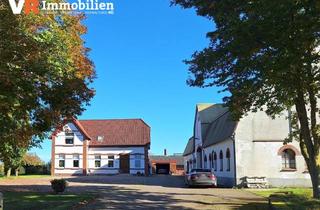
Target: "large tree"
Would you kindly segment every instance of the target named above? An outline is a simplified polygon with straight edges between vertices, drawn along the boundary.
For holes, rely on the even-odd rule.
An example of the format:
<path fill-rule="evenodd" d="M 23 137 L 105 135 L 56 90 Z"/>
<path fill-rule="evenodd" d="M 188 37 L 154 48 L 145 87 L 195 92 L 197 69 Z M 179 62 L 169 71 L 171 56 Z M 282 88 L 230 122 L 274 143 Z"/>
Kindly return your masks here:
<path fill-rule="evenodd" d="M 88 57 L 88 50 L 81 36 L 86 33 L 86 28 L 82 23 L 84 16 L 61 12 L 50 14 L 41 13 L 36 15 L 32 13 L 28 14 L 13 15 L 8 1 L 0 1 L 0 9 L 0 121 L 0 144 L 7 144 L 13 147 L 27 148 L 31 145 L 35 145 L 41 141 L 51 129 L 59 124 L 63 119 L 79 115 L 94 95 L 94 91 L 89 86 L 95 76 L 94 66 Z M 4 159 L 6 155 L 11 155 L 0 147 L 0 160 Z M 64 0 L 54 0 L 59 3 Z"/>
<path fill-rule="evenodd" d="M 201 87 L 216 86 L 222 87 L 222 91 L 229 91 L 231 95 L 223 99 L 238 119 L 248 111 L 265 110 L 270 116 L 275 116 L 292 107 L 294 107 L 297 125 L 290 135 L 291 138 L 295 138 L 299 141 L 302 154 L 306 161 L 313 187 L 313 196 L 319 199 L 319 165 L 317 161 L 320 146 L 319 101 L 320 86 L 319 64 L 320 18 L 320 0 L 257 0 L 253 1 L 241 0 L 174 0 L 172 4 L 178 4 L 185 8 L 195 8 L 198 15 L 203 16 L 214 22 L 215 28 L 206 35 L 210 38 L 210 45 L 201 51 L 194 53 L 191 60 L 185 61 L 189 65 L 190 77 L 188 81 L 188 85 Z"/>

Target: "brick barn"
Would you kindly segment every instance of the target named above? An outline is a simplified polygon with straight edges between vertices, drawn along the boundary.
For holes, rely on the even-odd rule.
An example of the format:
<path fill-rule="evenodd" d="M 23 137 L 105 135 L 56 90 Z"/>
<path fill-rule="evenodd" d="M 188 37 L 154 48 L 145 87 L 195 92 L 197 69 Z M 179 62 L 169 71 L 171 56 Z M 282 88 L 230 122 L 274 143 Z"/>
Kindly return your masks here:
<path fill-rule="evenodd" d="M 155 174 L 173 174 L 180 175 L 184 174 L 184 165 L 183 158 L 182 154 L 166 155 L 166 150 L 164 155 L 150 155 L 149 159 L 150 159 L 151 164 L 152 168 L 152 173 Z"/>

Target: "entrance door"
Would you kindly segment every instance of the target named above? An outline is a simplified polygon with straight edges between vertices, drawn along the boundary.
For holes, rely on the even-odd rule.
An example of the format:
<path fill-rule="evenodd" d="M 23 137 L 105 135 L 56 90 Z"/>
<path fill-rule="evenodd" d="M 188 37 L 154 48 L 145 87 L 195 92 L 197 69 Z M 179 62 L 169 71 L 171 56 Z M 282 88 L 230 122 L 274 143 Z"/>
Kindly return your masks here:
<path fill-rule="evenodd" d="M 123 154 L 121 155 L 120 156 L 120 173 L 129 173 L 130 163 L 130 161 L 129 154 Z"/>

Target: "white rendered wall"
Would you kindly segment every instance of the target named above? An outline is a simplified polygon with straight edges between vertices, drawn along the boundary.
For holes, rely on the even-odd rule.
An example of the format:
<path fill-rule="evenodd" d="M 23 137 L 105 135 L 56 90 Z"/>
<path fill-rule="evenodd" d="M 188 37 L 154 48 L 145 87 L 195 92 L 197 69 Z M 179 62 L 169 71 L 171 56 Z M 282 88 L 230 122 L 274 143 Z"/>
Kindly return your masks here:
<path fill-rule="evenodd" d="M 58 132 L 55 138 L 55 171 L 54 169 L 55 174 L 82 174 L 83 172 L 83 154 L 82 156 L 83 150 L 83 137 L 81 133 L 73 123 L 69 123 L 64 126 L 66 127 L 74 133 L 74 141 L 72 145 L 66 144 L 65 143 L 65 131 Z M 65 157 L 65 166 L 64 168 L 60 167 L 59 166 L 59 154 L 63 154 Z M 79 167 L 73 167 L 73 155 L 79 155 Z"/>

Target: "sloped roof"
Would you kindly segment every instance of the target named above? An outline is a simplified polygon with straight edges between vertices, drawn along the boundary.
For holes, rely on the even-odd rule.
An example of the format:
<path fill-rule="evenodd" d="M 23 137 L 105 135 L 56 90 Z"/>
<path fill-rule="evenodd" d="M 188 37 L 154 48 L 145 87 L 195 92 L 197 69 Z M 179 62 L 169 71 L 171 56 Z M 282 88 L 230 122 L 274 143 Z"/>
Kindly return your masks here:
<path fill-rule="evenodd" d="M 176 161 L 176 164 L 179 165 L 184 165 L 184 163 L 183 156 L 181 155 L 166 155 L 168 156 L 162 155 L 150 155 L 149 157 L 152 162 L 152 160 L 157 161 Z"/>
<path fill-rule="evenodd" d="M 218 143 L 227 139 L 233 135 L 237 126 L 238 122 L 233 120 L 230 111 L 226 111 L 212 122 L 206 132 L 203 139 L 203 147 L 205 147 Z"/>
<path fill-rule="evenodd" d="M 218 117 L 229 109 L 222 104 L 197 104 L 197 111 L 199 115 L 199 117 L 202 123 L 210 123 L 212 122 Z"/>
<path fill-rule="evenodd" d="M 79 130 L 81 132 L 85 139 L 90 140 L 91 140 L 91 138 L 89 134 L 87 132 L 79 122 L 76 118 L 70 118 L 72 119 L 67 119 L 63 120 L 63 121 L 53 132 L 50 137 L 52 140 L 52 137 L 58 135 L 56 134 L 60 132 L 61 130 L 62 132 L 63 126 L 64 125 L 69 122 L 73 123 Z"/>
<path fill-rule="evenodd" d="M 150 128 L 143 120 L 139 119 L 117 119 L 113 120 L 78 120 L 80 125 L 82 125 L 83 129 L 88 133 L 92 140 L 89 142 L 89 146 L 128 146 L 133 145 L 131 146 L 145 145 L 150 143 Z M 101 136 L 102 138 L 99 142 L 98 140 L 98 136 Z"/>
<path fill-rule="evenodd" d="M 192 136 L 188 141 L 188 142 L 185 149 L 183 153 L 183 156 L 186 156 L 194 152 L 194 139 Z"/>
<path fill-rule="evenodd" d="M 197 104 L 196 109 L 201 122 L 201 133 L 203 142 L 202 146 L 205 147 L 218 143 L 227 139 L 233 135 L 237 126 L 238 122 L 233 120 L 231 114 L 228 107 L 227 107 L 222 104 Z M 185 150 L 183 154 L 185 156 L 190 154 L 195 151 L 194 146 L 194 138 L 190 138 L 186 146 Z"/>

